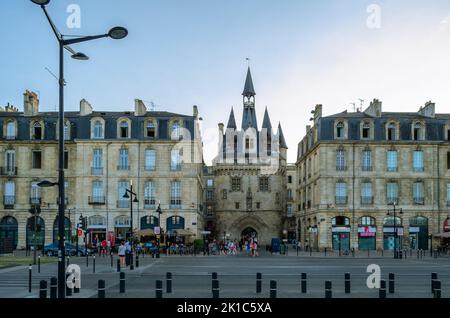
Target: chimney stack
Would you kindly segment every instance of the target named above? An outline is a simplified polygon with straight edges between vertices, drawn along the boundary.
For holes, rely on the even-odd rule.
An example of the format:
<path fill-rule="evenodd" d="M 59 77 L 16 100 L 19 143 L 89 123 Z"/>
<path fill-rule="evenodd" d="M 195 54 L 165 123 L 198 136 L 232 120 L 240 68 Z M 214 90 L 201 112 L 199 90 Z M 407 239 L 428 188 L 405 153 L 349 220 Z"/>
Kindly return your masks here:
<path fill-rule="evenodd" d="M 145 116 L 147 113 L 147 109 L 143 101 L 139 99 L 135 99 L 135 116 Z"/>
<path fill-rule="evenodd" d="M 83 99 L 80 102 L 80 116 L 84 116 L 92 114 L 93 110 L 92 106 L 91 105 L 87 100 Z"/>
<path fill-rule="evenodd" d="M 37 94 L 34 92 L 26 90 L 24 94 L 24 116 L 34 116 L 38 114 L 39 112 L 39 100 Z"/>

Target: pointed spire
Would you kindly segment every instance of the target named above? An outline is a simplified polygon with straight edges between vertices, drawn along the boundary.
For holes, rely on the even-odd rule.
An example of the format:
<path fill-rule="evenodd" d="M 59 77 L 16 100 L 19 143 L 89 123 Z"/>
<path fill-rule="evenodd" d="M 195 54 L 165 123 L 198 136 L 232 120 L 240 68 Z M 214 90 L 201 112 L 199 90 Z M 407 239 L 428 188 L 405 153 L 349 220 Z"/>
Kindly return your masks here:
<path fill-rule="evenodd" d="M 279 122 L 278 129 L 279 143 L 279 147 L 282 148 L 288 149 L 286 148 L 288 148 L 282 131 L 281 125 Z"/>
<path fill-rule="evenodd" d="M 252 75 L 251 77 L 250 67 L 248 67 L 247 77 L 246 78 L 244 90 L 242 94 L 244 96 L 255 96 L 256 94 L 253 86 Z"/>
<path fill-rule="evenodd" d="M 234 113 L 233 107 L 232 107 L 229 118 L 227 126 L 227 128 L 231 128 L 236 130 L 237 129 Z"/>
<path fill-rule="evenodd" d="M 268 131 L 269 130 L 272 128 L 270 119 L 268 113 L 267 106 L 266 106 L 264 115 L 262 127 L 264 129 L 265 127 Z"/>

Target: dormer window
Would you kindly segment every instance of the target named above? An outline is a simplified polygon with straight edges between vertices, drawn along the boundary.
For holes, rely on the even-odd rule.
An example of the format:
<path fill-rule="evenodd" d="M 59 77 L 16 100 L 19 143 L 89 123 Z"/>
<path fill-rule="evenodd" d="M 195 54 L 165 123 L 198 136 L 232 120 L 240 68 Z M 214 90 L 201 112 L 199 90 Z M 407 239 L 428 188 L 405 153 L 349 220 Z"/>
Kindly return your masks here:
<path fill-rule="evenodd" d="M 64 126 L 64 140 L 70 140 L 70 123 L 68 122 L 66 122 Z"/>
<path fill-rule="evenodd" d="M 103 125 L 101 121 L 100 120 L 96 120 L 94 124 L 94 131 L 93 138 L 96 139 L 103 139 Z"/>
<path fill-rule="evenodd" d="M 172 125 L 171 138 L 173 140 L 180 140 L 181 138 L 181 127 L 179 121 L 174 121 Z"/>
<path fill-rule="evenodd" d="M 370 124 L 368 122 L 364 122 L 362 128 L 362 138 L 365 139 L 369 139 L 370 137 Z"/>
<path fill-rule="evenodd" d="M 146 137 L 149 138 L 155 138 L 156 136 L 156 129 L 155 125 L 153 121 L 148 121 L 146 127 Z"/>
<path fill-rule="evenodd" d="M 129 138 L 129 125 L 127 121 L 121 121 L 119 130 L 119 134 L 120 138 Z"/>
<path fill-rule="evenodd" d="M 424 133 L 423 126 L 421 123 L 417 122 L 418 123 L 414 123 L 413 128 L 413 135 L 412 133 L 413 140 L 423 140 L 424 138 Z"/>
<path fill-rule="evenodd" d="M 32 139 L 39 140 L 43 139 L 42 138 L 42 127 L 40 122 L 35 122 L 33 125 L 33 130 Z"/>
<path fill-rule="evenodd" d="M 9 121 L 6 126 L 6 139 L 10 139 L 9 140 L 15 139 L 16 135 L 16 125 L 14 121 Z"/>
<path fill-rule="evenodd" d="M 343 139 L 344 137 L 344 130 L 345 126 L 343 122 L 338 122 L 336 126 L 336 138 L 339 139 Z"/>
<path fill-rule="evenodd" d="M 394 123 L 389 123 L 387 130 L 387 140 L 396 140 L 396 124 Z"/>

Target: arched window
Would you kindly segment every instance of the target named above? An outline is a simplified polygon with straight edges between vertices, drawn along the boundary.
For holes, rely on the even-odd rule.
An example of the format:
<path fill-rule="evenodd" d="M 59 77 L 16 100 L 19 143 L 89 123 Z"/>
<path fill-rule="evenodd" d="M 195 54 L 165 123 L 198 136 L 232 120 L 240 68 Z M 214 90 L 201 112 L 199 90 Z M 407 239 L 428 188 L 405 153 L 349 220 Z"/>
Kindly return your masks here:
<path fill-rule="evenodd" d="M 342 216 L 338 216 L 333 218 L 332 219 L 332 226 L 350 226 L 350 219 L 347 217 Z"/>
<path fill-rule="evenodd" d="M 359 223 L 360 226 L 375 226 L 376 222 L 376 219 L 372 217 L 368 216 L 364 216 L 360 218 Z"/>
<path fill-rule="evenodd" d="M 32 246 L 36 246 L 38 248 L 36 249 L 40 249 L 44 246 L 45 238 L 45 223 L 44 221 L 40 216 L 34 217 L 35 216 L 28 218 L 27 222 L 26 231 L 26 237 L 27 245 L 28 247 Z"/>
<path fill-rule="evenodd" d="M 18 235 L 18 223 L 16 219 L 14 217 L 10 216 L 6 216 L 1 219 L 0 224 L 0 240 L 5 241 L 6 239 L 10 239 L 11 240 L 13 245 L 13 249 L 17 249 Z"/>
<path fill-rule="evenodd" d="M 387 140 L 397 140 L 397 127 L 396 123 L 392 122 L 388 124 L 387 129 Z"/>
<path fill-rule="evenodd" d="M 361 134 L 362 139 L 369 139 L 371 138 L 370 123 L 366 121 L 362 123 L 362 127 Z"/>
<path fill-rule="evenodd" d="M 32 137 L 31 139 L 37 140 L 41 140 L 43 137 L 42 130 L 42 126 L 40 122 L 39 121 L 35 121 L 37 122 L 34 122 L 32 130 Z"/>
<path fill-rule="evenodd" d="M 180 140 L 182 138 L 181 133 L 181 126 L 179 121 L 177 120 L 172 123 L 171 138 L 173 140 Z"/>
<path fill-rule="evenodd" d="M 100 120 L 96 120 L 94 124 L 94 131 L 93 138 L 96 139 L 102 139 L 104 138 L 103 129 L 103 124 Z"/>
<path fill-rule="evenodd" d="M 174 216 L 167 218 L 167 232 L 179 229 L 184 229 L 185 224 L 185 220 L 183 217 L 179 216 Z M 171 234 L 173 233 L 168 233 Z"/>
<path fill-rule="evenodd" d="M 413 126 L 412 139 L 415 140 L 423 140 L 424 138 L 424 129 L 422 123 L 418 122 L 415 122 Z"/>
<path fill-rule="evenodd" d="M 120 122 L 119 133 L 119 138 L 129 138 L 129 125 L 128 121 L 124 120 Z"/>
<path fill-rule="evenodd" d="M 6 126 L 6 139 L 7 139 L 11 140 L 16 138 L 16 123 L 13 121 L 9 121 Z"/>
<path fill-rule="evenodd" d="M 141 217 L 141 230 L 148 229 L 154 229 L 154 227 L 159 226 L 159 221 L 158 217 L 152 216 L 145 216 Z"/>
<path fill-rule="evenodd" d="M 150 120 L 148 120 L 145 129 L 145 136 L 148 138 L 156 138 L 156 126 L 154 122 Z"/>
<path fill-rule="evenodd" d="M 342 139 L 344 138 L 344 134 L 345 124 L 341 121 L 336 124 L 336 139 Z"/>
<path fill-rule="evenodd" d="M 393 226 L 394 224 L 394 217 L 392 216 L 388 216 L 384 218 L 383 223 L 384 226 Z M 395 224 L 396 226 L 400 226 L 402 225 L 402 221 L 400 217 L 395 217 Z"/>
<path fill-rule="evenodd" d="M 64 229 L 65 227 L 64 234 L 64 238 L 65 242 L 70 242 L 72 233 L 71 230 L 71 222 L 69 218 L 67 217 L 65 217 L 64 222 Z M 59 241 L 59 217 L 57 216 L 54 221 L 53 228 L 53 242 L 56 243 Z"/>

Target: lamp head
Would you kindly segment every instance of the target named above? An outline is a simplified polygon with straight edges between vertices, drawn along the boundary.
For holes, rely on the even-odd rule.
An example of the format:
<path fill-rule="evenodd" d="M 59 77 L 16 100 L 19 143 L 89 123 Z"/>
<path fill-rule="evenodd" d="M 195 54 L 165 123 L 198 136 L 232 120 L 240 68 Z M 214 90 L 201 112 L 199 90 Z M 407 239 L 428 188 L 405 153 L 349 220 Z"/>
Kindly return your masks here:
<path fill-rule="evenodd" d="M 46 180 L 39 182 L 37 185 L 40 187 L 51 187 L 56 185 L 59 183 L 54 183 L 47 180 Z"/>
<path fill-rule="evenodd" d="M 136 196 L 133 201 L 134 203 L 138 203 L 139 201 Z"/>
<path fill-rule="evenodd" d="M 123 195 L 123 198 L 129 198 L 128 192 L 124 192 L 126 193 Z"/>
<path fill-rule="evenodd" d="M 47 5 L 50 1 L 51 0 L 30 0 L 34 3 L 38 5 L 43 6 Z"/>
<path fill-rule="evenodd" d="M 79 52 L 76 53 L 71 56 L 73 59 L 80 60 L 89 60 L 89 57 L 83 53 Z"/>
<path fill-rule="evenodd" d="M 128 34 L 128 30 L 126 28 L 122 27 L 114 27 L 108 32 L 108 36 L 112 38 L 117 40 L 125 38 Z"/>

